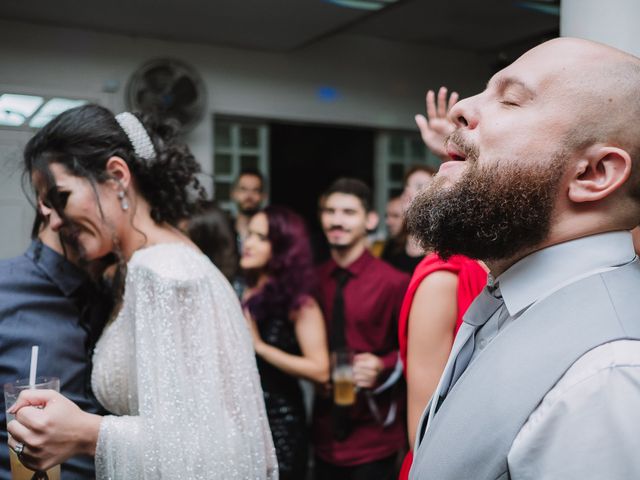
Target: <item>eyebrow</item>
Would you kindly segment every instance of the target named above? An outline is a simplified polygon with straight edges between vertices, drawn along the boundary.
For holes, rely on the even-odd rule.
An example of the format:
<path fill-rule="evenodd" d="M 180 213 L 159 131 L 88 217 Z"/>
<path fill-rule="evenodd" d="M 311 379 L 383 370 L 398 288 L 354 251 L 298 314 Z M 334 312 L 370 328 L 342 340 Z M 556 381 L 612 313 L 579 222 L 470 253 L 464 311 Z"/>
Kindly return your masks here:
<path fill-rule="evenodd" d="M 517 86 L 521 88 L 527 94 L 532 97 L 535 97 L 535 94 L 532 88 L 531 88 L 525 83 L 523 81 L 513 77 L 502 76 L 497 79 L 490 79 L 486 87 L 488 90 L 492 83 L 495 84 L 495 88 L 500 92 L 503 92 L 509 88 L 513 86 Z"/>

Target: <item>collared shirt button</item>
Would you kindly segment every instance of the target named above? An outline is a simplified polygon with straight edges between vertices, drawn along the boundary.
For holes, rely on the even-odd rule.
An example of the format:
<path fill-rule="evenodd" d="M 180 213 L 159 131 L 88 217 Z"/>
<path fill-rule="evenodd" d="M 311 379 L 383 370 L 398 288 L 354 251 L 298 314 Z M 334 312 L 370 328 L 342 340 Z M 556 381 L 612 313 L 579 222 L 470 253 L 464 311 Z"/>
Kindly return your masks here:
<path fill-rule="evenodd" d="M 478 344 L 480 350 L 484 349 L 486 347 L 487 341 L 487 340 L 483 338 L 483 339 L 480 340 Z"/>

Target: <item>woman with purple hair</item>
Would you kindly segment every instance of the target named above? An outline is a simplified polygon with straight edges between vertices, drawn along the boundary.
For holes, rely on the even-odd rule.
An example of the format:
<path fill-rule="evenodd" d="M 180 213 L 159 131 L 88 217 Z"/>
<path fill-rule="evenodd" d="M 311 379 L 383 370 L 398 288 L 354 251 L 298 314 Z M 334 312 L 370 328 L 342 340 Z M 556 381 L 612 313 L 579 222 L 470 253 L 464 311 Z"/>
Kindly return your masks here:
<path fill-rule="evenodd" d="M 302 391 L 298 381 L 300 377 L 323 385 L 329 378 L 329 363 L 327 341 L 322 313 L 313 295 L 315 284 L 315 275 L 309 241 L 304 222 L 298 215 L 283 207 L 269 206 L 252 217 L 248 227 L 248 236 L 244 243 L 240 265 L 245 270 L 248 284 L 243 300 L 245 314 L 251 328 L 269 421 L 277 454 L 281 480 L 305 478 L 308 442 L 307 427 Z"/>

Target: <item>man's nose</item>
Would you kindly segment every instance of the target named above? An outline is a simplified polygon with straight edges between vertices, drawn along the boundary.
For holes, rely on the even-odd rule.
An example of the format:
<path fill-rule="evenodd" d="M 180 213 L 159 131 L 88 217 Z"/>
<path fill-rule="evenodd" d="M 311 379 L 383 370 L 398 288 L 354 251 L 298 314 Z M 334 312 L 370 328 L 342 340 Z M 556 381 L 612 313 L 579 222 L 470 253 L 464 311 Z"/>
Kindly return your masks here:
<path fill-rule="evenodd" d="M 343 221 L 343 217 L 339 212 L 335 212 L 330 215 L 330 219 L 332 226 L 342 226 Z"/>
<path fill-rule="evenodd" d="M 451 108 L 448 115 L 450 120 L 459 128 L 463 128 L 474 129 L 478 123 L 477 103 L 478 95 L 460 100 Z"/>
<path fill-rule="evenodd" d="M 58 232 L 64 223 L 60 216 L 55 209 L 48 209 L 50 210 L 49 217 L 49 224 L 51 228 L 54 232 Z"/>

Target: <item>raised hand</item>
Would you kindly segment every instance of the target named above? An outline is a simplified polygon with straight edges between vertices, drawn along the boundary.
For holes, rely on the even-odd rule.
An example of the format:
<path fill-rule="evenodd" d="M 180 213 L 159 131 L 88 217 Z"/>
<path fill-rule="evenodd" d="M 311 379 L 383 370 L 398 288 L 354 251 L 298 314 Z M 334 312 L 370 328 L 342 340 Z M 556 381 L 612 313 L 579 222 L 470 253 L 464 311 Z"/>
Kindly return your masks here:
<path fill-rule="evenodd" d="M 423 141 L 430 150 L 444 161 L 448 159 L 444 144 L 446 137 L 452 133 L 455 128 L 455 124 L 448 119 L 447 115 L 449 111 L 458 100 L 459 96 L 457 92 L 452 92 L 447 103 L 447 97 L 448 89 L 443 86 L 438 90 L 437 101 L 434 90 L 428 90 L 426 97 L 426 104 L 427 116 L 419 114 L 414 117 L 421 134 Z"/>

